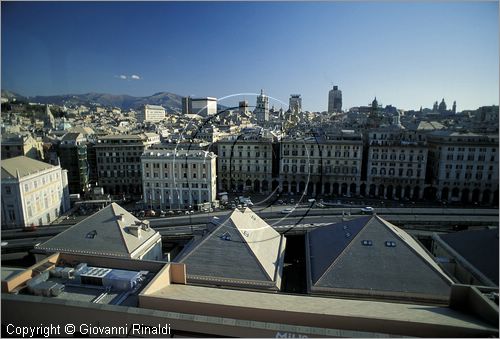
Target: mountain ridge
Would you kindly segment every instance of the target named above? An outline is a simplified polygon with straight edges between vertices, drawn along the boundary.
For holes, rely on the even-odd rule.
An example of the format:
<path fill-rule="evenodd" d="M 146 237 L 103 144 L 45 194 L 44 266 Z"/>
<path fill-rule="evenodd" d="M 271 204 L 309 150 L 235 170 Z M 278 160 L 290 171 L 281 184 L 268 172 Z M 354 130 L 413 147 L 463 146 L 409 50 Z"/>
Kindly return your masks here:
<path fill-rule="evenodd" d="M 106 93 L 91 92 L 80 94 L 68 94 L 41 96 L 33 96 L 29 97 L 7 90 L 1 89 L 1 96 L 10 99 L 15 98 L 18 100 L 26 100 L 30 102 L 35 102 L 43 104 L 70 105 L 96 105 L 118 107 L 124 110 L 133 109 L 137 109 L 145 104 L 160 105 L 171 111 L 181 111 L 182 107 L 182 96 L 174 93 L 164 91 L 155 93 L 149 96 L 135 96 L 124 94 L 119 95 Z"/>

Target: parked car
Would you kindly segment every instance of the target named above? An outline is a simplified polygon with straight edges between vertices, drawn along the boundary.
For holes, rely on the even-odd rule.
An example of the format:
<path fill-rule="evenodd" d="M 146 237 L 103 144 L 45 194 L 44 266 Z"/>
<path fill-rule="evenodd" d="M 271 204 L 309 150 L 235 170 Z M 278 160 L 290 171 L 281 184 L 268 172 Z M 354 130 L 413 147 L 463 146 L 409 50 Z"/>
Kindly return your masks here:
<path fill-rule="evenodd" d="M 284 203 L 283 200 L 277 200 L 277 202 L 275 203 L 282 205 Z"/>
<path fill-rule="evenodd" d="M 295 200 L 294 199 L 290 199 L 290 204 L 294 204 L 295 202 Z"/>
<path fill-rule="evenodd" d="M 284 214 L 288 214 L 292 213 L 295 209 L 296 208 L 287 208 L 283 210 L 279 213 Z"/>
<path fill-rule="evenodd" d="M 373 214 L 374 210 L 374 208 L 369 206 L 368 206 L 361 208 L 361 211 L 365 214 Z"/>
<path fill-rule="evenodd" d="M 146 211 L 142 210 L 138 212 L 137 215 L 138 218 L 144 218 L 145 216 L 145 212 Z"/>

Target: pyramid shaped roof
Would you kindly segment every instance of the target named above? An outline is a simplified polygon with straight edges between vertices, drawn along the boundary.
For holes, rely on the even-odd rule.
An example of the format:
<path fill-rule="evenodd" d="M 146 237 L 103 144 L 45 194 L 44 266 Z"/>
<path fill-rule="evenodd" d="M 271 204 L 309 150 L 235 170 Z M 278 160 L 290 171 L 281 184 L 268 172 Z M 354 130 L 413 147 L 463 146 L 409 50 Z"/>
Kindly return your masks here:
<path fill-rule="evenodd" d="M 247 208 L 241 211 L 236 209 L 224 219 L 220 220 L 216 226 L 206 235 L 194 242 L 182 252 L 176 261 L 186 264 L 188 281 L 209 284 L 239 286 L 254 288 L 276 289 L 280 288 L 285 246 L 285 238 L 276 231 L 250 209 Z"/>
<path fill-rule="evenodd" d="M 141 229 L 139 237 L 131 231 L 138 226 L 135 225 L 142 222 L 116 203 L 111 204 L 59 234 L 44 243 L 40 244 L 35 248 L 51 252 L 81 253 L 88 254 L 113 256 L 114 257 L 128 257 L 146 241 L 158 233 L 151 228 Z"/>
<path fill-rule="evenodd" d="M 311 292 L 333 294 L 366 295 L 377 297 L 392 297 L 410 299 L 438 300 L 443 301 L 448 298 L 452 281 L 433 259 L 431 255 L 408 234 L 392 224 L 377 216 L 358 218 L 354 220 L 330 225 L 313 230 L 307 236 L 307 243 L 308 285 Z"/>

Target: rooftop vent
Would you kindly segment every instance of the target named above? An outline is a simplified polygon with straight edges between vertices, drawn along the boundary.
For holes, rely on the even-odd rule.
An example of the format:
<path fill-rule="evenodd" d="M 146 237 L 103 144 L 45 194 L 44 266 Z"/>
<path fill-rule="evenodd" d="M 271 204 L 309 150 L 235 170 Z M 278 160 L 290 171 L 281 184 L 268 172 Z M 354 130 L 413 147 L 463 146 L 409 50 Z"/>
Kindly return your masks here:
<path fill-rule="evenodd" d="M 124 214 L 121 214 L 117 215 L 117 220 L 122 221 L 124 221 Z"/>

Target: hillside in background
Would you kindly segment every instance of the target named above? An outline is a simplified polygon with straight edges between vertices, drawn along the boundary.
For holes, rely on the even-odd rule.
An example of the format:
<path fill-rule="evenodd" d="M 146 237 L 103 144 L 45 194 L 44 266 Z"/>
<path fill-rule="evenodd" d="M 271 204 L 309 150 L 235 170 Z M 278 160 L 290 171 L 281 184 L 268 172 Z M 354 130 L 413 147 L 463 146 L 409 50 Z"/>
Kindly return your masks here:
<path fill-rule="evenodd" d="M 76 105 L 80 105 L 91 106 L 96 105 L 118 107 L 124 110 L 140 108 L 143 104 L 161 105 L 169 111 L 181 111 L 182 105 L 182 96 L 173 93 L 165 92 L 156 93 L 150 96 L 140 97 L 136 97 L 128 95 L 117 95 L 101 93 L 71 94 L 47 96 L 43 96 L 25 97 L 19 94 L 6 90 L 2 89 L 1 96 L 10 100 L 14 98 L 18 100 L 44 104 L 67 105 L 65 106 Z"/>

